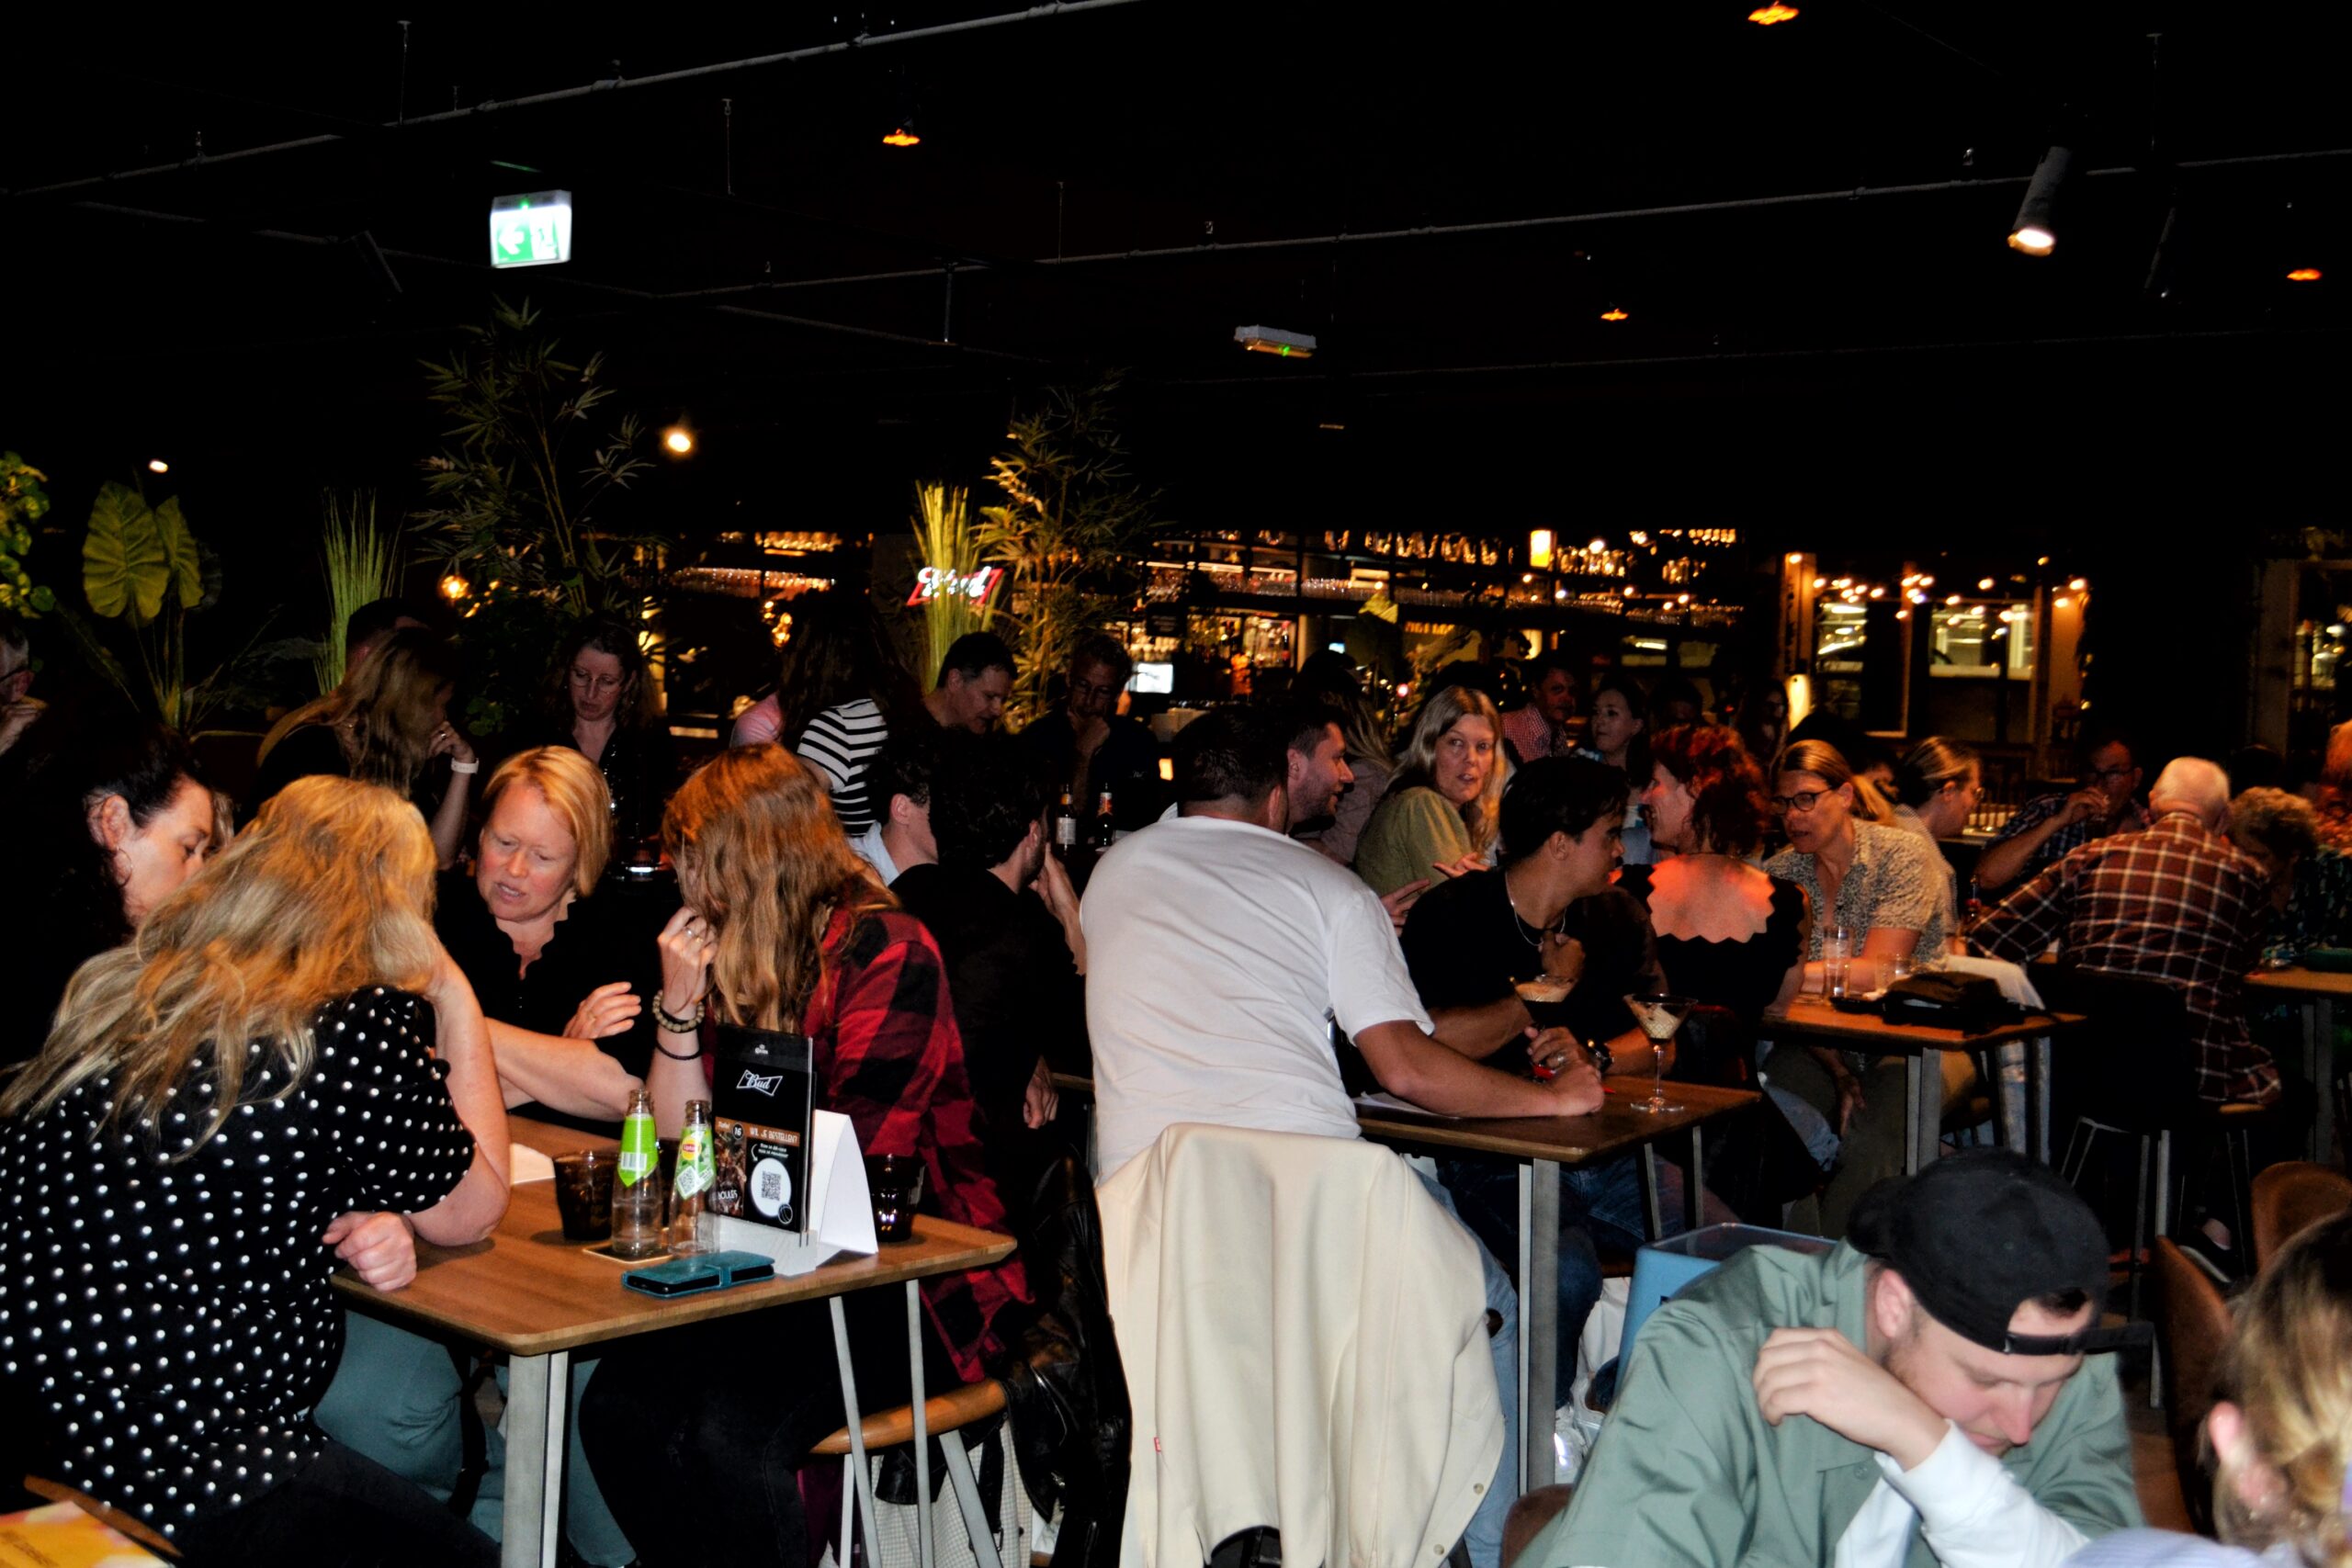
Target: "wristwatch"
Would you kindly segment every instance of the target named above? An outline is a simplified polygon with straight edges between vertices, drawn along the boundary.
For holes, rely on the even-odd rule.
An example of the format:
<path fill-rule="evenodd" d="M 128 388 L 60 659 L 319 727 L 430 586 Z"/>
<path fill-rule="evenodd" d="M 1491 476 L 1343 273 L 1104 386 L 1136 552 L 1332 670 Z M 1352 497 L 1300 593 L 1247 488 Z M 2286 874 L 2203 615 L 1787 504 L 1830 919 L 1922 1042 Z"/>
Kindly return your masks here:
<path fill-rule="evenodd" d="M 1604 1043 L 1596 1042 L 1587 1044 L 1586 1050 L 1598 1074 L 1604 1078 L 1613 1075 L 1614 1059 L 1612 1050 Z"/>

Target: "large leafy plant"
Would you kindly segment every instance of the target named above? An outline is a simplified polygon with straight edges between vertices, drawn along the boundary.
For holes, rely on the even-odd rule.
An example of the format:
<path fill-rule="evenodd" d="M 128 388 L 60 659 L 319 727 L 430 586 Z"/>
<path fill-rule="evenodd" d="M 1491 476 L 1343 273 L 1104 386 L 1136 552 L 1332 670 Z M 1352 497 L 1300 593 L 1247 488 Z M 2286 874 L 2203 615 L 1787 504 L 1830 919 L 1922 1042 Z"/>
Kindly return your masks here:
<path fill-rule="evenodd" d="M 1011 575 L 1017 631 L 1016 677 L 1007 720 L 1023 723 L 1045 711 L 1047 682 L 1066 669 L 1079 641 L 1111 617 L 1131 612 L 1142 584 L 1145 551 L 1159 494 L 1135 480 L 1114 411 L 1115 376 L 1090 389 L 1051 389 L 1039 410 L 1014 420 L 1008 449 L 990 460 L 990 474 L 1005 502 L 982 509 L 981 552 Z"/>
<path fill-rule="evenodd" d="M 14 451 L 0 452 L 0 608 L 28 617 L 48 614 L 56 607 L 52 590 L 34 584 L 23 561 L 33 547 L 32 526 L 51 509 L 43 486 L 47 475 L 28 465 Z"/>
<path fill-rule="evenodd" d="M 132 650 L 130 666 L 79 616 L 66 616 L 94 665 L 136 705 L 167 725 L 191 734 L 223 706 L 246 694 L 238 682 L 260 637 L 258 626 L 238 654 L 192 679 L 187 666 L 187 619 L 217 604 L 220 582 L 217 561 L 188 527 L 176 496 L 152 506 L 141 490 L 110 482 L 100 487 L 83 542 L 83 590 L 92 614 L 124 628 L 119 639 Z"/>

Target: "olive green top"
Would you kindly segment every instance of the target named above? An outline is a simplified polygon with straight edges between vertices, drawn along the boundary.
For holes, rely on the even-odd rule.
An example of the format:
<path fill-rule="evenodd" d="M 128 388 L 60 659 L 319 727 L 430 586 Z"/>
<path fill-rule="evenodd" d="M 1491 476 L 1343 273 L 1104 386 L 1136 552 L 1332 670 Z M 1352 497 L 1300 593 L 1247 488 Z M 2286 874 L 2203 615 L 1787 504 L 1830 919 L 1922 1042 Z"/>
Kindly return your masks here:
<path fill-rule="evenodd" d="M 1433 788 L 1419 784 L 1392 793 L 1376 806 L 1358 841 L 1353 869 L 1382 897 L 1412 882 L 1438 878 L 1434 863 L 1453 863 L 1476 850 L 1459 809 Z"/>

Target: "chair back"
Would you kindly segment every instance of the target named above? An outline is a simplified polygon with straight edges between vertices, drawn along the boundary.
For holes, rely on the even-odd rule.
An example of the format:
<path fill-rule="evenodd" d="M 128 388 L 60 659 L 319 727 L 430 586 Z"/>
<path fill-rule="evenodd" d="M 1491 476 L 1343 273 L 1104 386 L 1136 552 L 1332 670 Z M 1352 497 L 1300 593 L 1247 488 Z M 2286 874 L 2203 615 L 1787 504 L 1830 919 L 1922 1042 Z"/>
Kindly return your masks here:
<path fill-rule="evenodd" d="M 2352 1206 L 2352 1180 L 2331 1168 L 2301 1161 L 2289 1161 L 2271 1166 L 2254 1178 L 2252 1184 L 2252 1233 L 2256 1269 L 2267 1268 L 2280 1247 L 2301 1231 Z"/>
<path fill-rule="evenodd" d="M 2108 973 L 2063 963 L 2050 972 L 2041 988 L 2047 1002 L 2057 1010 L 2085 1014 L 2088 1021 L 2080 1034 L 2057 1054 L 2058 1092 L 2066 1111 L 2133 1132 L 2154 1132 L 2183 1123 L 2199 1110 L 2185 989 L 2160 979 Z"/>
<path fill-rule="evenodd" d="M 2184 1502 L 2196 1529 L 2210 1536 L 2212 1529 L 2210 1488 L 2199 1461 L 2199 1437 L 2204 1420 L 2213 1403 L 2215 1369 L 2233 1329 L 2228 1305 L 2211 1279 L 2168 1238 L 2161 1237 L 2154 1244 L 2152 1267 L 2157 1284 L 2157 1326 L 2165 1419 Z"/>

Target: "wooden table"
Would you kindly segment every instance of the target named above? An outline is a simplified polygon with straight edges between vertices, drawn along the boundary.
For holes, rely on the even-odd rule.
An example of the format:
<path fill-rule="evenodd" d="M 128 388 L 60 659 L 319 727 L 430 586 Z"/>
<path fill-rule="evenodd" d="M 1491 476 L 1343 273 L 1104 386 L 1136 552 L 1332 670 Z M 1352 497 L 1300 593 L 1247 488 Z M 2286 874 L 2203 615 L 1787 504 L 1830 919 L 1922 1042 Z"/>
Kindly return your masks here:
<path fill-rule="evenodd" d="M 2246 977 L 2245 986 L 2250 997 L 2297 1001 L 2301 1006 L 2304 1070 L 2315 1092 L 2316 1105 L 2310 1157 L 2321 1163 L 2332 1163 L 2335 1131 L 2335 1107 L 2332 1080 L 2335 1004 L 2339 998 L 2352 998 L 2352 973 L 2314 970 L 2299 967 L 2258 971 Z"/>
<path fill-rule="evenodd" d="M 1645 1076 L 1606 1079 L 1607 1100 L 1594 1113 L 1577 1118 L 1457 1118 L 1396 1105 L 1356 1103 L 1358 1124 L 1365 1136 L 1389 1145 L 1421 1150 L 1496 1154 L 1519 1161 L 1519 1385 L 1515 1392 L 1521 1429 L 1522 1486 L 1551 1485 L 1556 1472 L 1553 1391 L 1555 1386 L 1560 1172 L 1641 1152 L 1649 1234 L 1654 1240 L 1662 1228 L 1654 1164 L 1655 1145 L 1661 1140 L 1688 1133 L 1691 1144 L 1684 1201 L 1690 1224 L 1697 1225 L 1703 1184 L 1702 1123 L 1758 1104 L 1757 1093 L 1669 1081 L 1665 1086 L 1675 1111 L 1654 1116 L 1633 1108 L 1649 1098 L 1651 1079 Z M 1056 1073 L 1055 1084 L 1066 1092 L 1092 1095 L 1091 1078 Z"/>
<path fill-rule="evenodd" d="M 1934 1158 L 1940 1134 L 1942 1053 L 1962 1050 L 1988 1062 L 1998 1047 L 2018 1043 L 2026 1048 L 2026 1089 L 2022 1137 L 1995 1080 L 1987 1083 L 2003 1142 L 2045 1165 L 2051 1161 L 2049 1076 L 2052 1037 L 2086 1023 L 2084 1014 L 2032 1012 L 2018 1022 L 1978 1032 L 1889 1022 L 1878 1014 L 1838 1011 L 1826 998 L 1804 995 L 1789 1006 L 1764 1012 L 1759 1032 L 1777 1044 L 1819 1044 L 1876 1055 L 1900 1055 L 1905 1058 L 1905 1170 L 1912 1173 Z"/>
<path fill-rule="evenodd" d="M 593 1256 L 561 1235 L 551 1181 L 518 1185 L 496 1233 L 485 1241 L 453 1249 L 419 1242 L 417 1278 L 403 1291 L 379 1293 L 345 1269 L 333 1279 L 349 1309 L 433 1337 L 494 1348 L 510 1356 L 508 1457 L 502 1561 L 508 1568 L 556 1563 L 571 1353 L 586 1347 L 722 1317 L 817 1299 L 830 1302 L 846 1409 L 868 1520 L 875 1517 L 840 1298 L 854 1291 L 903 1283 L 907 1301 L 919 1470 L 928 1470 L 917 1280 L 997 1263 L 1013 1252 L 1012 1237 L 918 1216 L 916 1242 L 888 1246 L 876 1256 L 842 1258 L 797 1277 L 668 1300 L 630 1291 L 621 1285 L 626 1267 Z M 612 1140 L 517 1120 L 515 1140 L 546 1153 L 616 1145 Z"/>

